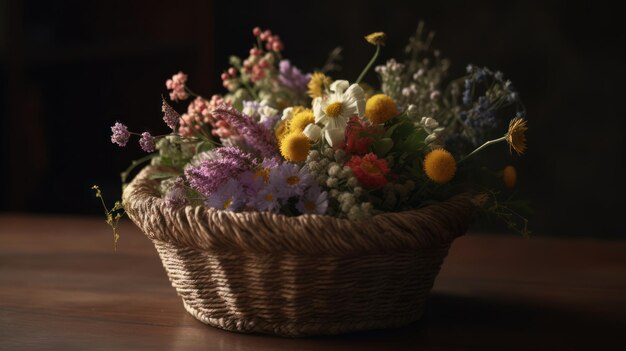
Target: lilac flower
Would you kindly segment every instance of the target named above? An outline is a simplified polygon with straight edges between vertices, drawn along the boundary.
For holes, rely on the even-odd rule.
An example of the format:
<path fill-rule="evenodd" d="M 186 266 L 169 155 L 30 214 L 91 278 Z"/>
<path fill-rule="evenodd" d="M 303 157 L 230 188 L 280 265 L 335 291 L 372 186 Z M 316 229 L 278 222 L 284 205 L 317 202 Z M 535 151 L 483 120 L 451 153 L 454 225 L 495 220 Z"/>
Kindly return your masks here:
<path fill-rule="evenodd" d="M 304 93 L 307 89 L 307 85 L 311 77 L 311 74 L 304 74 L 296 67 L 292 65 L 289 60 L 281 60 L 279 63 L 279 74 L 278 79 L 281 84 L 287 88 L 295 91 L 299 93 Z"/>
<path fill-rule="evenodd" d="M 240 184 L 237 180 L 230 178 L 214 192 L 207 196 L 205 203 L 207 206 L 221 210 L 234 211 L 238 211 L 244 208 L 246 196 Z"/>
<path fill-rule="evenodd" d="M 236 110 L 232 107 L 224 104 L 221 104 L 213 110 L 212 115 L 223 120 L 227 123 L 239 133 L 250 147 L 256 151 L 262 156 L 267 158 L 276 157 L 278 154 L 278 150 L 273 133 L 269 130 L 258 124 L 252 119 Z"/>
<path fill-rule="evenodd" d="M 318 185 L 314 185 L 309 187 L 305 193 L 300 197 L 299 201 L 296 205 L 296 209 L 303 214 L 325 214 L 328 207 L 328 199 L 327 192 L 322 192 Z"/>
<path fill-rule="evenodd" d="M 180 118 L 180 114 L 173 109 L 165 100 L 166 99 L 162 99 L 162 112 L 164 112 L 163 120 L 168 127 L 169 127 L 173 130 L 176 130 L 176 127 L 178 122 Z"/>
<path fill-rule="evenodd" d="M 281 198 L 287 198 L 303 194 L 305 189 L 313 183 L 313 179 L 309 172 L 308 167 L 305 166 L 301 167 L 296 164 L 285 162 L 271 171 L 270 176 L 270 182 L 274 184 L 280 191 Z"/>
<path fill-rule="evenodd" d="M 124 147 L 128 141 L 130 137 L 130 133 L 128 130 L 127 126 L 121 123 L 117 122 L 116 122 L 114 126 L 110 127 L 113 133 L 111 137 L 111 142 L 117 144 L 121 147 Z"/>
<path fill-rule="evenodd" d="M 156 147 L 155 142 L 155 138 L 148 132 L 143 132 L 139 141 L 140 146 L 142 150 L 148 153 L 154 152 Z"/>
<path fill-rule="evenodd" d="M 223 147 L 212 151 L 215 155 L 215 158 L 204 160 L 198 164 L 185 169 L 185 175 L 191 187 L 207 197 L 217 190 L 225 182 L 230 179 L 235 179 L 242 173 L 255 167 L 256 163 L 251 155 L 244 152 L 234 147 Z"/>

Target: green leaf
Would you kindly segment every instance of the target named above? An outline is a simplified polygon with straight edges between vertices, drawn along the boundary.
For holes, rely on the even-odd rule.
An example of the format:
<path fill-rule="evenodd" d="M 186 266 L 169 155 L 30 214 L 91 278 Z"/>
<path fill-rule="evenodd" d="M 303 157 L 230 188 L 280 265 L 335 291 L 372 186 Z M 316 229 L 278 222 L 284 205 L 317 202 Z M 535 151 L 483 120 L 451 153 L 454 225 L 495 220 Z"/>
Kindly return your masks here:
<path fill-rule="evenodd" d="M 393 148 L 394 144 L 393 140 L 390 138 L 381 138 L 373 143 L 372 146 L 373 150 L 379 158 L 386 156 L 389 151 Z"/>

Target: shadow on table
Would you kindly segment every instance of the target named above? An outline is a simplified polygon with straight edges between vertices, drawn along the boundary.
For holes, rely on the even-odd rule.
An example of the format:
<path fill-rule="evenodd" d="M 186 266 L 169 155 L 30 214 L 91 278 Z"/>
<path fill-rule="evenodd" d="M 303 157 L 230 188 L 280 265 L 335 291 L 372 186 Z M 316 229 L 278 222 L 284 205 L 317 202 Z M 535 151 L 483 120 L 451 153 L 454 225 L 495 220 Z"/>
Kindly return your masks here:
<path fill-rule="evenodd" d="M 175 347 L 182 348 L 192 342 L 206 342 L 220 350 L 272 350 L 276 349 L 295 350 L 401 350 L 418 349 L 422 350 L 515 349 L 525 350 L 548 349 L 597 349 L 601 346 L 613 345 L 618 342 L 626 324 L 622 321 L 607 320 L 592 314 L 579 314 L 553 307 L 527 303 L 521 304 L 513 302 L 488 300 L 446 295 L 434 294 L 429 300 L 423 317 L 420 321 L 398 329 L 354 333 L 345 335 L 294 339 L 288 339 L 259 335 L 245 335 L 228 332 L 212 328 L 177 339 Z"/>

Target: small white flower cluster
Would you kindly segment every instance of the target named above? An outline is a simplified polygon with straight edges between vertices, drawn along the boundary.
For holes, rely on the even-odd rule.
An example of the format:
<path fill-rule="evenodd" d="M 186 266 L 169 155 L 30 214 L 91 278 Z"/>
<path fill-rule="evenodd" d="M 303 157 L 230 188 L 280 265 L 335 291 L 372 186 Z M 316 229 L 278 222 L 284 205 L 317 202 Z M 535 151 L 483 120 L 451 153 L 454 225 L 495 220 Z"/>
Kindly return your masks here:
<path fill-rule="evenodd" d="M 399 63 L 394 59 L 390 59 L 383 65 L 378 66 L 374 69 L 379 76 L 381 81 L 381 90 L 387 95 L 391 97 L 398 102 L 398 98 L 402 96 L 402 91 L 404 84 L 403 78 L 406 65 Z"/>
<path fill-rule="evenodd" d="M 341 166 L 347 161 L 348 157 L 344 150 L 334 150 L 331 148 L 324 148 L 322 152 L 313 149 L 309 154 L 306 163 L 312 176 L 316 179 L 317 183 L 322 185 L 329 189 L 328 193 L 331 202 L 335 202 L 338 206 L 329 206 L 328 214 L 342 218 L 346 218 L 355 220 L 371 217 L 373 213 L 373 205 L 369 202 L 363 201 L 366 194 L 351 170 L 348 166 Z"/>
<path fill-rule="evenodd" d="M 431 117 L 424 117 L 419 115 L 419 112 L 416 106 L 411 104 L 407 109 L 407 117 L 412 120 L 413 120 L 416 127 L 424 129 L 428 135 L 425 139 L 425 143 L 432 149 L 439 148 L 441 147 L 440 141 L 442 135 L 445 128 L 440 126 L 438 121 Z"/>

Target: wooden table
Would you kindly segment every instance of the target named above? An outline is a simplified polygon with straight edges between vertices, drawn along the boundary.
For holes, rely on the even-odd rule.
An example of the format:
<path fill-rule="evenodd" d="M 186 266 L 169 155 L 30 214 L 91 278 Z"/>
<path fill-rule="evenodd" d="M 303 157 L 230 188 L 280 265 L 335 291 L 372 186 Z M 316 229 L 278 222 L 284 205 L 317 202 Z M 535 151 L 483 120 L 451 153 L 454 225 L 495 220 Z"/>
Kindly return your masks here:
<path fill-rule="evenodd" d="M 100 218 L 53 217 L 3 214 L 0 218 L 0 350 L 54 349 L 65 350 L 188 350 L 410 350 L 535 350 L 602 349 L 615 344 L 626 346 L 626 241 L 564 240 L 539 238 L 523 239 L 510 234 L 494 235 L 468 235 L 455 242 L 437 280 L 422 320 L 400 329 L 329 337 L 286 339 L 268 336 L 235 334 L 206 326 L 188 314 L 168 281 L 156 252 L 149 241 L 130 223 L 123 223 L 118 250 L 114 253 L 109 229 Z"/>

